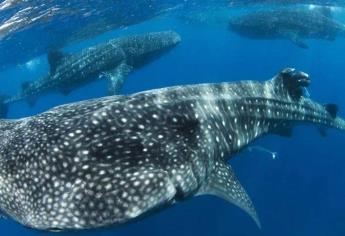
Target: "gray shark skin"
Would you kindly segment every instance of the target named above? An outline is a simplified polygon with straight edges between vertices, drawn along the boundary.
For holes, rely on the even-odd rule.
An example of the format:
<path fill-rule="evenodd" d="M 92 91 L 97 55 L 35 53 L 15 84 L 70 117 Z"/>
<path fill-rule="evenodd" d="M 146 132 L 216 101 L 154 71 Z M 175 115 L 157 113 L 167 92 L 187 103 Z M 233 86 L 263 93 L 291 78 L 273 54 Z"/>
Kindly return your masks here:
<path fill-rule="evenodd" d="M 17 120 L 0 120 L 0 208 L 5 214 L 24 225 L 35 229 L 56 231 L 88 229 L 123 224 L 154 210 L 163 208 L 193 196 L 209 194 L 218 196 L 238 206 L 248 213 L 260 227 L 259 220 L 251 200 L 237 179 L 233 170 L 226 162 L 254 140 L 270 133 L 290 136 L 294 125 L 301 123 L 312 123 L 317 126 L 334 127 L 345 131 L 345 121 L 337 116 L 337 107 L 331 104 L 321 105 L 303 96 L 303 90 L 310 82 L 308 75 L 293 69 L 285 69 L 272 79 L 264 82 L 244 81 L 229 83 L 182 86 L 153 90 L 126 96 L 113 96 L 60 106 L 38 115 Z"/>
<path fill-rule="evenodd" d="M 174 31 L 163 31 L 161 32 L 147 33 L 140 35 L 128 36 L 111 40 L 107 42 L 82 50 L 81 52 L 70 55 L 64 55 L 59 52 L 51 52 L 48 56 L 48 60 L 50 64 L 50 73 L 48 76 L 31 83 L 24 84 L 23 89 L 20 94 L 3 100 L 0 110 L 2 116 L 6 115 L 6 105 L 13 102 L 27 99 L 32 106 L 38 96 L 53 90 L 58 90 L 67 95 L 72 90 L 89 82 L 98 78 L 99 76 L 108 78 L 109 84 L 109 95 L 119 94 L 126 77 L 132 70 L 148 63 L 157 57 L 162 55 L 177 45 L 181 40 L 180 36 Z"/>
<path fill-rule="evenodd" d="M 261 11 L 237 17 L 230 20 L 229 29 L 243 36 L 255 39 L 287 39 L 302 48 L 308 48 L 308 45 L 303 41 L 306 39 L 321 39 L 333 41 L 338 36 L 345 36 L 345 27 L 343 24 L 339 23 L 332 19 L 329 9 L 323 8 L 317 8 L 313 10 L 297 10 L 289 9 L 266 11 Z"/>

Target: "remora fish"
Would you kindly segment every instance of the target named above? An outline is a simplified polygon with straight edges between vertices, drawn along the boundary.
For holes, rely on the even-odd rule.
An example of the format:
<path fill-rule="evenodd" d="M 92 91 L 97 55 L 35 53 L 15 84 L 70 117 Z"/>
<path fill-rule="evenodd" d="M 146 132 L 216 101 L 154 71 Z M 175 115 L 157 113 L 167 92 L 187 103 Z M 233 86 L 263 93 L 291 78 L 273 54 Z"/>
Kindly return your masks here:
<path fill-rule="evenodd" d="M 272 79 L 264 82 L 248 81 L 229 83 L 180 86 L 149 91 L 127 96 L 113 96 L 60 106 L 38 115 L 18 120 L 1 120 L 0 128 L 0 209 L 15 220 L 27 226 L 42 230 L 68 230 L 87 229 L 121 224 L 127 222 L 155 209 L 165 207 L 195 195 L 210 194 L 221 197 L 243 209 L 260 225 L 258 217 L 252 203 L 244 189 L 236 178 L 233 169 L 226 164 L 228 160 L 255 139 L 270 133 L 290 136 L 294 125 L 299 122 L 308 122 L 320 126 L 327 126 L 345 130 L 345 121 L 337 116 L 337 107 L 333 105 L 322 105 L 302 96 L 304 87 L 308 86 L 310 82 L 308 75 L 293 69 L 285 69 Z"/>
<path fill-rule="evenodd" d="M 0 106 L 0 115 L 5 116 L 7 111 L 6 105 L 19 100 L 28 99 L 29 103 L 33 104 L 38 96 L 52 90 L 57 90 L 67 94 L 75 88 L 83 85 L 93 80 L 97 79 L 100 75 L 107 78 L 109 82 L 109 94 L 117 94 L 121 88 L 127 75 L 134 69 L 145 64 L 150 62 L 158 56 L 162 55 L 170 49 L 176 46 L 181 40 L 180 36 L 174 31 L 161 31 L 163 32 L 148 33 L 140 35 L 128 36 L 111 40 L 107 42 L 85 49 L 78 53 L 70 55 L 65 55 L 60 52 L 52 52 L 48 55 L 48 59 L 50 66 L 50 75 L 34 82 L 24 84 L 22 92 L 14 97 L 0 99 L 3 103 Z"/>
<path fill-rule="evenodd" d="M 308 45 L 304 41 L 304 39 L 324 39 L 333 41 L 338 36 L 345 36 L 345 26 L 342 24 L 332 19 L 330 10 L 326 8 L 316 8 L 313 10 L 307 10 L 299 9 L 301 10 L 287 9 L 279 10 L 261 11 L 237 17 L 230 20 L 229 29 L 243 36 L 256 39 L 287 39 L 302 48 L 308 48 Z"/>

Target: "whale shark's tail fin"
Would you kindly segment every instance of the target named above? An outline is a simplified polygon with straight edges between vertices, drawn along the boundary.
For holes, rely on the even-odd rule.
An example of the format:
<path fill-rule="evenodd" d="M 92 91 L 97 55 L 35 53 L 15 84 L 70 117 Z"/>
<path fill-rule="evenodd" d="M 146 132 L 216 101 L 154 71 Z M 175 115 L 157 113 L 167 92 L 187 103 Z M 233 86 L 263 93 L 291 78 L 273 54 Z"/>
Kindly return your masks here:
<path fill-rule="evenodd" d="M 0 119 L 5 118 L 7 114 L 8 110 L 8 106 L 5 102 L 8 97 L 9 96 L 4 95 L 0 95 Z"/>
<path fill-rule="evenodd" d="M 208 194 L 209 195 L 214 195 L 234 204 L 239 207 L 251 216 L 259 228 L 261 228 L 261 224 L 253 204 L 250 198 L 238 180 L 232 168 L 225 163 L 220 162 L 216 162 L 215 167 L 213 173 L 209 177 L 205 185 L 199 190 L 198 195 Z"/>

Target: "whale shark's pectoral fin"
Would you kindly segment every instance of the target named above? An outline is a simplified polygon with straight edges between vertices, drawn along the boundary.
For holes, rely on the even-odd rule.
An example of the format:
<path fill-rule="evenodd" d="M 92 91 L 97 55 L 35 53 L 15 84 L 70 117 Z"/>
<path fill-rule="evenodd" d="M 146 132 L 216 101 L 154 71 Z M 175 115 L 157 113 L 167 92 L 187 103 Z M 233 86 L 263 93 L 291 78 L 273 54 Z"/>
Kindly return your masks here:
<path fill-rule="evenodd" d="M 282 35 L 288 39 L 293 43 L 299 47 L 304 49 L 308 49 L 309 47 L 303 40 L 299 35 L 294 32 L 287 31 L 285 32 L 281 32 Z"/>
<path fill-rule="evenodd" d="M 299 47 L 304 49 L 308 49 L 310 47 L 296 34 L 291 34 L 289 38 L 291 41 L 292 42 Z"/>
<path fill-rule="evenodd" d="M 119 94 L 123 86 L 125 80 L 128 75 L 133 69 L 133 67 L 125 63 L 122 63 L 113 70 L 102 74 L 108 79 L 109 86 L 108 84 L 108 95 L 114 95 Z"/>
<path fill-rule="evenodd" d="M 249 214 L 255 222 L 259 228 L 261 228 L 261 224 L 258 217 L 255 209 L 250 198 L 238 180 L 232 168 L 224 163 L 216 162 L 216 165 L 212 175 L 210 176 L 206 185 L 201 191 L 200 194 L 209 194 L 217 196 L 222 198 L 230 202 L 239 207 Z"/>

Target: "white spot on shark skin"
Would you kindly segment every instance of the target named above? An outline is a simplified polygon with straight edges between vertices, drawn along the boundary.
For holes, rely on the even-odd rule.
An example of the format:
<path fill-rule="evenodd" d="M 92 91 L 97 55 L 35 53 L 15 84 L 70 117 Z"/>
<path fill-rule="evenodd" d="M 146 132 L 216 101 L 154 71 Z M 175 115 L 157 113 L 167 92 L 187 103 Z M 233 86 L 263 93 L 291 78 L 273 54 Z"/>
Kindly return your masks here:
<path fill-rule="evenodd" d="M 241 145 L 241 140 L 239 138 L 237 141 L 237 147 L 240 147 Z"/>

